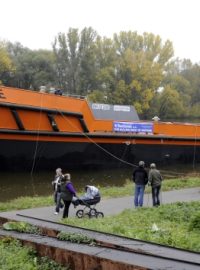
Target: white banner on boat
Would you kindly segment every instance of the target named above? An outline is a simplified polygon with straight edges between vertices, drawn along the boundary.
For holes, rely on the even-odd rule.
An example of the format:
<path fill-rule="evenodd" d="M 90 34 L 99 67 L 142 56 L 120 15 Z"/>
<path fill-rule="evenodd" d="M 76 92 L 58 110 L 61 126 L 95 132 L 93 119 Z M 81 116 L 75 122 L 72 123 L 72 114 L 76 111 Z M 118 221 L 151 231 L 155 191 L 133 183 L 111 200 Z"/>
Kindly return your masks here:
<path fill-rule="evenodd" d="M 92 105 L 92 109 L 99 110 L 110 110 L 111 106 L 108 104 L 103 104 L 93 103 Z"/>
<path fill-rule="evenodd" d="M 141 123 L 125 122 L 113 122 L 113 131 L 120 132 L 126 132 L 143 133 L 153 133 L 153 123 L 144 123 L 146 122 Z"/>
<path fill-rule="evenodd" d="M 114 105 L 113 108 L 114 111 L 121 111 L 126 112 L 130 112 L 130 106 L 118 105 Z"/>

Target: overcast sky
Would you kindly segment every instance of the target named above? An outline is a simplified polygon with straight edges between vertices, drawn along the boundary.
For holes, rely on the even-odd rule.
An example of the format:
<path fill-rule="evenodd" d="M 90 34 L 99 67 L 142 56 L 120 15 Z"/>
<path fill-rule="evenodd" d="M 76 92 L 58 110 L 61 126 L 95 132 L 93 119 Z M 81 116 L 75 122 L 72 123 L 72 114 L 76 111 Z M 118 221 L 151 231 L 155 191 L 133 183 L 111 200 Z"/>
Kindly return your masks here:
<path fill-rule="evenodd" d="M 70 27 L 81 30 L 85 27 L 91 27 L 98 32 L 101 36 L 112 37 L 114 33 L 118 33 L 121 31 L 137 31 L 139 35 L 145 32 L 150 32 L 161 37 L 164 42 L 167 39 L 171 40 L 173 44 L 175 52 L 175 57 L 184 58 L 188 58 L 195 62 L 200 63 L 200 36 L 199 32 L 200 24 L 200 0 L 0 0 L 0 40 L 7 40 L 13 42 L 18 41 L 24 46 L 34 49 L 51 49 L 52 42 L 59 32 L 66 33 Z"/>

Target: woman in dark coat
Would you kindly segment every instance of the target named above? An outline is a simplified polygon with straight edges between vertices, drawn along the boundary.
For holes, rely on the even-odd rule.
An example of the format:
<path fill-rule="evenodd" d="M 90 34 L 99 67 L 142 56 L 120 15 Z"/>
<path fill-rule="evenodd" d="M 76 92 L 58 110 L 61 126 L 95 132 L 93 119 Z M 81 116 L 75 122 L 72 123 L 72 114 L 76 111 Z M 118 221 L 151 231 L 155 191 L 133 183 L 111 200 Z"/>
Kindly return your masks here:
<path fill-rule="evenodd" d="M 61 199 L 62 199 L 64 203 L 63 218 L 67 218 L 69 213 L 69 208 L 72 201 L 73 196 L 76 196 L 76 192 L 71 181 L 71 175 L 69 174 L 65 174 L 62 181 L 61 186 Z"/>

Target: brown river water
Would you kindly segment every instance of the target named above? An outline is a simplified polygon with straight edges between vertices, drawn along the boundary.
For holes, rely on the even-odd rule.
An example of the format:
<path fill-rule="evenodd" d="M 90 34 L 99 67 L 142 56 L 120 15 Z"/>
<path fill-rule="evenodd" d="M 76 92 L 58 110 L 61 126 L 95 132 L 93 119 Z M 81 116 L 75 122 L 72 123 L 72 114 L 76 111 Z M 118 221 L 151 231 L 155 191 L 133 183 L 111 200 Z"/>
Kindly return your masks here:
<path fill-rule="evenodd" d="M 54 177 L 55 171 L 47 171 L 49 172 L 32 173 L 18 173 L 0 172 L 0 202 L 5 202 L 19 197 L 26 196 L 44 196 L 52 194 L 52 185 L 51 183 Z M 84 185 L 89 184 L 94 185 L 102 187 L 115 186 L 123 186 L 126 182 L 132 178 L 132 172 L 135 167 L 131 167 L 126 169 L 122 168 L 115 169 L 109 170 L 99 170 L 71 171 L 72 181 L 76 189 L 79 194 L 84 192 Z M 200 164 L 195 165 L 195 169 L 191 163 L 190 165 L 168 166 L 158 168 L 161 172 L 165 178 L 183 176 L 187 174 L 193 174 L 200 173 Z"/>

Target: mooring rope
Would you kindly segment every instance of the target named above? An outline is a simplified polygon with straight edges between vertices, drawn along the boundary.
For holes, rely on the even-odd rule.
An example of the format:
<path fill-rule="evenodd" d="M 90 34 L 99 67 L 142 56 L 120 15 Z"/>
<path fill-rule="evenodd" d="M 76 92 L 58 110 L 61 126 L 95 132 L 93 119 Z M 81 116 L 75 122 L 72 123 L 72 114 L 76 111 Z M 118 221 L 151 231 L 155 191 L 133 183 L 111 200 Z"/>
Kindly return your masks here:
<path fill-rule="evenodd" d="M 40 105 L 39 120 L 38 122 L 37 133 L 35 145 L 35 149 L 34 152 L 32 165 L 30 174 L 31 176 L 31 183 L 33 191 L 34 196 L 36 194 L 34 180 L 33 174 L 35 167 L 37 154 L 38 152 L 39 141 L 40 133 L 41 117 L 42 113 L 43 97 L 45 95 L 41 94 Z"/>
<path fill-rule="evenodd" d="M 71 123 L 72 122 L 68 120 L 58 108 L 56 108 L 57 110 L 62 116 L 69 125 L 74 128 L 78 130 L 76 131 L 80 133 L 84 136 L 92 143 L 102 150 L 103 151 L 109 155 L 117 160 L 133 167 L 138 167 L 138 165 L 133 164 L 122 159 L 113 154 L 112 153 L 101 146 L 88 136 L 86 133 L 82 132 L 82 130 L 77 129 L 77 127 Z"/>
<path fill-rule="evenodd" d="M 138 167 L 138 165 L 128 162 L 125 160 L 116 156 L 117 155 L 112 154 L 112 153 L 101 146 L 92 139 L 85 133 L 81 130 L 78 129 L 77 126 L 73 125 L 57 107 L 56 109 L 61 115 L 69 125 L 80 133 L 87 138 L 90 142 L 94 144 L 100 149 L 112 157 L 121 162 L 132 167 Z M 165 170 L 160 170 L 160 172 L 166 174 L 164 173 L 170 174 L 170 172 L 172 176 L 176 177 L 180 176 L 181 177 L 185 176 L 185 174 L 184 172 L 180 172 Z M 127 148 L 124 150 L 127 151 Z M 122 157 L 124 155 L 123 153 Z M 127 147 L 129 146 L 128 144 Z"/>

